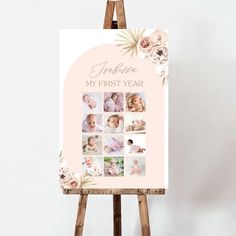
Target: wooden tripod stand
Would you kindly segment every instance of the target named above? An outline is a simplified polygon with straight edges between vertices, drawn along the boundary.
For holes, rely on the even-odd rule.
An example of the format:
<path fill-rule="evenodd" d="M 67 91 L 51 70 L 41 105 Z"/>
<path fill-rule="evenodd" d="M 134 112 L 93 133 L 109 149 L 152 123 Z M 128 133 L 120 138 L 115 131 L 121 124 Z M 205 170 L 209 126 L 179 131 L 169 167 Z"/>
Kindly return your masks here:
<path fill-rule="evenodd" d="M 113 217 L 114 227 L 113 236 L 122 236 L 121 217 L 121 195 L 132 195 L 134 194 L 138 196 L 139 211 L 140 215 L 141 226 L 142 236 L 151 236 L 148 211 L 147 200 L 147 196 L 145 196 L 149 194 L 156 195 L 165 195 L 165 189 L 66 189 L 63 194 L 79 194 L 80 196 L 76 223 L 74 236 L 83 236 L 83 231 L 86 209 L 88 197 L 88 194 L 113 194 Z M 103 29 L 127 29 L 124 4 L 123 0 L 109 1 L 107 1 L 106 10 L 104 24 Z M 116 8 L 117 21 L 113 21 L 114 11 Z"/>

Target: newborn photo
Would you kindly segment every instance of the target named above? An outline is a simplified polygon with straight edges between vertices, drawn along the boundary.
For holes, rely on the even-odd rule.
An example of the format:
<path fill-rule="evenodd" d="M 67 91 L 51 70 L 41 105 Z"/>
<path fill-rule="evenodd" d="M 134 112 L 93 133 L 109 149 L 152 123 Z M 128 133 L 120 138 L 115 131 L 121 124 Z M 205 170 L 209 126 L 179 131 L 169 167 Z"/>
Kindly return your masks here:
<path fill-rule="evenodd" d="M 82 96 L 82 109 L 84 113 L 91 113 L 89 112 L 96 113 L 101 113 L 102 111 L 102 93 L 83 93 Z"/>
<path fill-rule="evenodd" d="M 102 115 L 100 114 L 84 114 L 83 117 L 82 128 L 82 132 L 102 132 L 103 128 L 102 127 Z"/>
<path fill-rule="evenodd" d="M 144 93 L 126 93 L 126 111 L 129 112 L 144 112 L 146 110 L 145 99 Z"/>
<path fill-rule="evenodd" d="M 86 155 L 88 154 L 93 155 L 101 155 L 102 153 L 102 136 L 98 135 L 92 135 L 94 136 L 87 135 L 83 135 L 82 140 L 82 153 Z"/>
<path fill-rule="evenodd" d="M 125 154 L 139 154 L 143 155 L 146 151 L 145 139 L 145 135 L 126 135 L 125 138 Z"/>
<path fill-rule="evenodd" d="M 125 176 L 144 176 L 145 174 L 145 157 L 143 156 L 128 156 L 130 157 L 125 157 Z"/>
<path fill-rule="evenodd" d="M 146 132 L 146 128 L 145 113 L 126 113 L 125 118 L 125 131 L 128 133 L 141 134 L 145 134 Z"/>
<path fill-rule="evenodd" d="M 124 110 L 124 95 L 123 93 L 115 92 L 105 92 L 104 95 L 104 112 L 123 112 Z"/>
<path fill-rule="evenodd" d="M 115 155 L 122 155 L 124 150 L 124 140 L 123 136 L 113 135 L 104 135 L 103 138 L 103 150 L 104 154 Z"/>
<path fill-rule="evenodd" d="M 104 176 L 116 177 L 119 176 L 124 176 L 124 161 L 123 157 L 104 157 Z"/>
<path fill-rule="evenodd" d="M 102 157 L 98 157 L 86 156 L 87 157 L 83 157 L 82 162 L 82 173 L 87 175 L 94 176 L 102 176 L 103 174 L 103 161 Z"/>
<path fill-rule="evenodd" d="M 124 129 L 124 117 L 118 113 L 113 113 L 115 114 L 105 114 L 104 117 L 104 133 L 123 133 Z"/>

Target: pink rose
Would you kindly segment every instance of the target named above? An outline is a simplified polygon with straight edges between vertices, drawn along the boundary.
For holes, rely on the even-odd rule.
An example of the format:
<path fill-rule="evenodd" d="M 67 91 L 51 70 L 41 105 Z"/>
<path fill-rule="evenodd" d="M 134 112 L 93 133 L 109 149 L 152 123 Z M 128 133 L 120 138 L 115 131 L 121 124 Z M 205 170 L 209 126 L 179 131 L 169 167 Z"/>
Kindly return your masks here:
<path fill-rule="evenodd" d="M 153 45 L 151 40 L 150 37 L 145 37 L 141 38 L 141 39 L 139 43 L 139 48 L 144 52 L 148 52 L 152 49 L 152 45 Z"/>

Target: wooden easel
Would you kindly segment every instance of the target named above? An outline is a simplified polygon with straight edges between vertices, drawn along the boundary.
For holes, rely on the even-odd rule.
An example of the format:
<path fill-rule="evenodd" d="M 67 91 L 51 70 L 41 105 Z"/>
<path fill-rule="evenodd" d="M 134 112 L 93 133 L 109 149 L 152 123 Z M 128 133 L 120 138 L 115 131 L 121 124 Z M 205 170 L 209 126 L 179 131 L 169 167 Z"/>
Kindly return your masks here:
<path fill-rule="evenodd" d="M 142 236 L 151 236 L 150 228 L 148 210 L 147 199 L 146 195 L 165 195 L 165 189 L 65 189 L 63 194 L 79 194 L 80 196 L 74 236 L 83 236 L 83 231 L 87 202 L 88 198 L 88 194 L 97 194 L 95 195 L 107 194 L 105 195 L 112 194 L 113 196 L 113 222 L 114 226 L 113 235 L 116 236 L 122 236 L 121 217 L 121 195 L 137 195 L 138 197 L 139 210 L 141 225 Z M 106 10 L 104 24 L 103 29 L 127 29 L 124 4 L 123 0 L 109 1 L 107 1 Z M 117 21 L 113 21 L 114 11 L 116 7 Z"/>

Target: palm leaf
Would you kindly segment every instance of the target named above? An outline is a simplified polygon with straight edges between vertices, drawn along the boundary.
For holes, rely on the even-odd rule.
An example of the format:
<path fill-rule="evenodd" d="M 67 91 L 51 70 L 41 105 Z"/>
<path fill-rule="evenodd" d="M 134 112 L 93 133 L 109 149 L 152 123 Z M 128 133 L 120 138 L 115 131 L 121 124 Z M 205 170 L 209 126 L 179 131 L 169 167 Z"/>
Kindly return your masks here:
<path fill-rule="evenodd" d="M 119 34 L 117 34 L 118 38 L 119 39 L 115 39 L 115 41 L 120 42 L 116 45 L 121 48 L 122 55 L 127 55 L 125 54 L 130 53 L 131 57 L 132 57 L 138 53 L 138 44 L 144 33 L 145 29 L 137 29 L 132 30 L 121 30 Z"/>

